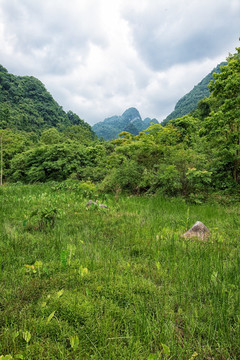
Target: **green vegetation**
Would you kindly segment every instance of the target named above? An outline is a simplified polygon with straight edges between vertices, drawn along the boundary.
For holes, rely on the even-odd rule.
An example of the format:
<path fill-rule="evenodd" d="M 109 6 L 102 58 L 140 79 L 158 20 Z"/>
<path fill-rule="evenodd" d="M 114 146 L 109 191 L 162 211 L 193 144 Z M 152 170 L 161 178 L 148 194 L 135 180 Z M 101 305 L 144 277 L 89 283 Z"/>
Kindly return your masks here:
<path fill-rule="evenodd" d="M 210 96 L 201 100 L 194 112 L 172 120 L 165 126 L 153 124 L 136 135 L 133 130 L 140 121 L 133 109 L 124 114 L 131 117 L 117 139 L 110 141 L 98 140 L 88 125 L 71 112 L 65 114 L 45 91 L 39 80 L 15 77 L 0 67 L 0 135 L 3 146 L 3 183 L 0 189 L 1 218 L 0 224 L 0 359 L 129 359 L 236 360 L 240 358 L 240 342 L 239 283 L 240 277 L 239 236 L 240 214 L 239 210 L 240 128 L 240 47 L 237 52 L 228 57 L 228 61 L 210 84 Z M 211 235 L 208 241 L 185 239 L 180 236 L 198 220 L 202 221 L 210 229 Z M 98 203 L 85 206 L 90 199 Z M 106 203 L 107 208 L 98 206 Z"/>
<path fill-rule="evenodd" d="M 171 120 L 177 118 L 179 118 L 191 112 L 195 111 L 198 105 L 199 101 L 205 98 L 205 97 L 209 97 L 210 93 L 208 86 L 210 82 L 213 78 L 213 74 L 215 73 L 219 73 L 222 65 L 223 66 L 227 64 L 228 63 L 224 62 L 220 64 L 215 68 L 197 85 L 188 93 L 181 98 L 177 103 L 174 109 L 161 124 L 164 126 Z"/>
<path fill-rule="evenodd" d="M 0 276 L 0 356 L 5 355 L 4 359 L 149 359 L 227 359 L 236 360 L 240 358 L 239 285 L 240 277 L 239 238 L 240 214 L 238 205 L 216 204 L 195 205 L 187 204 L 182 198 L 166 199 L 161 196 L 145 197 L 108 196 L 101 194 L 97 199 L 94 184 L 75 181 L 34 185 L 14 185 L 1 187 Z M 184 239 L 180 236 L 198 220 L 203 221 L 211 231 L 211 238 L 205 242 L 198 240 Z M 86 207 L 86 203 L 91 198 L 108 205 L 108 209 L 97 207 Z"/>
<path fill-rule="evenodd" d="M 39 80 L 33 77 L 25 76 L 21 77 L 10 74 L 8 72 L 4 67 L 0 65 L 0 128 L 7 129 L 20 130 L 26 132 L 33 132 L 39 135 L 43 130 L 55 127 L 59 130 L 65 129 L 74 125 L 79 127 L 86 137 L 93 139 L 94 135 L 89 125 L 82 120 L 75 114 L 70 111 L 67 114 L 57 103 Z"/>
<path fill-rule="evenodd" d="M 239 94 L 239 47 L 236 54 L 229 56 L 227 65 L 221 67 L 221 72 L 213 75 L 215 79 L 210 85 L 211 95 L 198 103 L 197 109 L 193 112 L 180 118 L 171 120 L 165 127 L 155 123 L 136 135 L 132 134 L 134 126 L 146 124 L 141 119 L 137 110 L 133 108 L 129 109 L 120 117 L 123 124 L 128 131 L 121 132 L 118 139 L 109 142 L 97 140 L 93 132 L 88 129 L 89 125 L 78 124 L 78 117 L 72 113 L 67 113 L 67 118 L 74 125 L 68 126 L 60 119 L 57 126 L 50 128 L 40 127 L 39 133 L 35 131 L 29 132 L 27 127 L 24 132 L 17 129 L 13 122 L 9 122 L 9 128 L 2 127 L 0 134 L 3 138 L 3 182 L 15 182 L 30 183 L 50 181 L 60 181 L 72 178 L 96 183 L 103 192 L 117 192 L 126 191 L 134 194 L 149 193 L 158 193 L 174 196 L 181 195 L 196 203 L 205 201 L 209 193 L 222 191 L 239 197 L 239 170 L 240 165 L 239 142 L 240 133 Z M 105 124 L 111 124 L 116 120 L 109 118 Z M 8 77 L 7 71 L 1 70 Z M 18 101 L 23 103 L 27 99 Z M 115 131 L 119 133 L 120 128 Z"/>

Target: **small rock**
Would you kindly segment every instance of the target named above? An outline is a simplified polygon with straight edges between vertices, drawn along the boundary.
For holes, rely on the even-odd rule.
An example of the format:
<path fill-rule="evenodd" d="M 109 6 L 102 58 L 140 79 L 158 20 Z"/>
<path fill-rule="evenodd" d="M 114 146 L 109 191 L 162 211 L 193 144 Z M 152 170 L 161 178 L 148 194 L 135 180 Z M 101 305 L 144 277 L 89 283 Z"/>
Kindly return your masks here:
<path fill-rule="evenodd" d="M 93 203 L 93 205 L 97 205 L 97 203 L 91 200 L 89 200 L 86 205 L 87 206 L 91 206 Z"/>
<path fill-rule="evenodd" d="M 183 237 L 188 238 L 197 237 L 201 239 L 202 240 L 207 240 L 208 236 L 210 235 L 210 231 L 209 230 L 202 222 L 198 221 L 193 225 L 193 227 L 192 228 L 187 231 L 187 232 L 183 234 Z"/>
<path fill-rule="evenodd" d="M 99 207 L 104 208 L 108 208 L 107 205 L 101 204 L 99 204 Z"/>

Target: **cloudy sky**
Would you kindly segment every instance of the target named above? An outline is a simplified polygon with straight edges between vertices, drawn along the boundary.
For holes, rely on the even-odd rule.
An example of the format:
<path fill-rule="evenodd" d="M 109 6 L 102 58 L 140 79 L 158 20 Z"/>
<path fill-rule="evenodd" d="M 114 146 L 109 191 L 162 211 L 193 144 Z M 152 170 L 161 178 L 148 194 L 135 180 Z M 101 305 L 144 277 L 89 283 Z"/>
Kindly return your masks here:
<path fill-rule="evenodd" d="M 97 122 L 115 114 L 120 115 L 129 107 L 134 106 L 139 110 L 143 118 L 148 116 L 162 121 L 173 109 L 178 99 L 190 90 L 221 61 L 225 60 L 229 53 L 235 52 L 235 47 L 239 46 L 240 26 L 240 0 L 40 0 L 0 0 L 0 64 L 16 75 L 33 75 L 42 81 L 47 89 L 66 111 L 71 110 L 92 125 Z"/>

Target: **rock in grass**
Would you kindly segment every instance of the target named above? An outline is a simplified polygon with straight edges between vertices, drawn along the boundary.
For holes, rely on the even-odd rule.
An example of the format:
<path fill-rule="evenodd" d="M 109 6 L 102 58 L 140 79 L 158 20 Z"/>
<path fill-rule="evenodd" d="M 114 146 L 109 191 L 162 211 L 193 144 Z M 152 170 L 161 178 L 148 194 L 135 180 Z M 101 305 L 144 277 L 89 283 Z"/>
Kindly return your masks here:
<path fill-rule="evenodd" d="M 89 200 L 86 205 L 87 206 L 91 206 L 93 203 L 93 205 L 97 205 L 97 203 L 91 200 Z"/>
<path fill-rule="evenodd" d="M 104 208 L 108 208 L 107 205 L 103 204 L 99 204 L 99 207 Z"/>
<path fill-rule="evenodd" d="M 198 221 L 193 225 L 193 227 L 192 228 L 187 231 L 187 232 L 183 234 L 183 237 L 188 238 L 197 237 L 201 239 L 202 240 L 207 240 L 208 236 L 210 235 L 210 231 L 209 230 L 202 222 Z"/>
<path fill-rule="evenodd" d="M 87 206 L 92 206 L 90 205 L 98 206 L 102 208 L 108 208 L 107 205 L 103 204 L 98 204 L 98 203 L 91 200 L 89 200 L 86 205 Z"/>

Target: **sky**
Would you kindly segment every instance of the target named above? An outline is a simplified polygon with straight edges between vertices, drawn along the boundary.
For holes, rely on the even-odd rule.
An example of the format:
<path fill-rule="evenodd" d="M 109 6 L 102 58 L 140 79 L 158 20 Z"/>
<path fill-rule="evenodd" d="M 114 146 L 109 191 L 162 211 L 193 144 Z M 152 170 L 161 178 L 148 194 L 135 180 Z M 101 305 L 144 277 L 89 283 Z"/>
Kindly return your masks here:
<path fill-rule="evenodd" d="M 40 0 L 0 0 L 0 63 L 12 74 L 34 76 L 40 80 L 65 111 L 71 110 L 91 125 L 113 115 L 121 115 L 128 107 L 136 107 L 143 117 L 157 118 L 160 122 L 173 110 L 177 101 L 197 84 L 218 64 L 222 61 L 239 46 L 240 26 L 240 0 Z"/>

